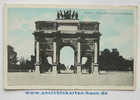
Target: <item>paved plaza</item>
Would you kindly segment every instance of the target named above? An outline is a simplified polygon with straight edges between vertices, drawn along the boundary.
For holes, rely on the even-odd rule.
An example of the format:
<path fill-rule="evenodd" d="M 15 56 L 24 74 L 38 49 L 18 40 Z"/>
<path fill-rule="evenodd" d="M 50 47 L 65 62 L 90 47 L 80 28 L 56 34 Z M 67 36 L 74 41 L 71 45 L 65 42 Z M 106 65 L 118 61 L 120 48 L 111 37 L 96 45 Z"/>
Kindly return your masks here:
<path fill-rule="evenodd" d="M 14 73 L 10 72 L 12 73 L 8 73 L 8 86 L 28 86 L 35 85 L 48 86 L 52 85 L 63 86 L 69 86 L 73 85 L 84 86 L 133 86 L 133 72 L 104 72 L 97 74 L 75 74 L 65 73 L 61 74 L 47 73 L 41 74 L 34 72 L 18 72 Z"/>

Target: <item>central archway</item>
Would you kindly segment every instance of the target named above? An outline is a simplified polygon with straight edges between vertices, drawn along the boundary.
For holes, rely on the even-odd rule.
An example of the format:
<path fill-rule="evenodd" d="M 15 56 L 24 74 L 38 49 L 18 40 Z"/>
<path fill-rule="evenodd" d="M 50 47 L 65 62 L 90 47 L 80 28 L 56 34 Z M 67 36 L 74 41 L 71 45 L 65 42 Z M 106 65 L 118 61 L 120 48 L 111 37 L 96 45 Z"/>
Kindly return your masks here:
<path fill-rule="evenodd" d="M 61 48 L 60 51 L 60 63 L 65 65 L 68 70 L 72 64 L 73 66 L 74 64 L 74 59 L 75 55 L 74 50 L 71 46 L 65 46 Z"/>

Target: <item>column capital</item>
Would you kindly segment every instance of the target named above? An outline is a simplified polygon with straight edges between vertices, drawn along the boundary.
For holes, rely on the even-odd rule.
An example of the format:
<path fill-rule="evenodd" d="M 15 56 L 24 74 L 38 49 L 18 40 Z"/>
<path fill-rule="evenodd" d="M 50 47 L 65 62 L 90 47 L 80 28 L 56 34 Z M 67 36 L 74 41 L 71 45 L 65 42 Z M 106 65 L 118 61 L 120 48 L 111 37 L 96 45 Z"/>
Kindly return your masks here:
<path fill-rule="evenodd" d="M 81 40 L 81 39 L 77 39 L 77 43 L 82 41 Z"/>
<path fill-rule="evenodd" d="M 54 37 L 53 42 L 56 42 L 57 39 L 55 38 Z"/>
<path fill-rule="evenodd" d="M 35 41 L 39 41 L 39 36 L 37 35 L 35 35 Z"/>
<path fill-rule="evenodd" d="M 95 38 L 94 43 L 96 43 L 100 40 L 96 39 Z"/>

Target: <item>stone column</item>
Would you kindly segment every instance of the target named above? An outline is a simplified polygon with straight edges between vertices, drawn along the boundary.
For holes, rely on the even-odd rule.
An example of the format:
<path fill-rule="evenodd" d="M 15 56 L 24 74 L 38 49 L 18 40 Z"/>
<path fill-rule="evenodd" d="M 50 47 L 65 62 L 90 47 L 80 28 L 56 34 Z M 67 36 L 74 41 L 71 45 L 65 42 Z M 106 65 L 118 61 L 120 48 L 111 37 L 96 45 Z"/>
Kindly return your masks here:
<path fill-rule="evenodd" d="M 35 72 L 36 72 L 40 73 L 39 62 L 40 64 L 39 59 L 39 51 L 40 53 L 39 46 L 39 42 L 37 41 L 35 42 L 36 46 L 36 68 Z"/>
<path fill-rule="evenodd" d="M 93 72 L 98 72 L 98 43 L 99 42 L 95 41 L 94 46 L 94 61 Z"/>
<path fill-rule="evenodd" d="M 73 71 L 75 75 L 77 71 L 76 72 L 77 68 L 76 70 L 77 66 L 77 52 L 75 50 L 74 55 L 74 71 Z"/>
<path fill-rule="evenodd" d="M 77 73 L 81 73 L 81 54 L 80 51 L 81 53 L 80 47 L 81 49 L 80 44 L 80 42 L 78 40 L 77 45 Z"/>
<path fill-rule="evenodd" d="M 56 65 L 61 65 L 59 64 L 60 63 L 60 50 L 58 50 L 58 47 L 56 52 Z M 61 73 L 61 71 L 60 68 L 57 68 L 57 66 L 56 67 L 57 68 L 57 73 Z M 60 66 L 59 67 L 60 67 Z"/>
<path fill-rule="evenodd" d="M 56 64 L 57 66 L 56 61 L 56 42 L 53 42 L 53 73 L 57 73 L 57 67 Z"/>

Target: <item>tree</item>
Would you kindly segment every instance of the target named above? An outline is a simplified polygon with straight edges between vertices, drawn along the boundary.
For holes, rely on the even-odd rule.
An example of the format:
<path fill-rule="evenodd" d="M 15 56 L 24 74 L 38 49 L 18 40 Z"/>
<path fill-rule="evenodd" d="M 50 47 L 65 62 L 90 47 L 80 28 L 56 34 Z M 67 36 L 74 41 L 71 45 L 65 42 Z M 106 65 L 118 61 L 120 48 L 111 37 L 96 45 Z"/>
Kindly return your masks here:
<path fill-rule="evenodd" d="M 17 52 L 15 52 L 13 47 L 9 45 L 8 46 L 8 64 L 14 64 L 14 66 L 17 62 Z"/>
<path fill-rule="evenodd" d="M 118 52 L 117 48 L 113 48 L 111 54 L 115 57 L 119 57 L 119 50 Z"/>
<path fill-rule="evenodd" d="M 110 54 L 110 50 L 108 49 L 104 49 L 101 53 L 102 56 L 109 56 Z"/>
<path fill-rule="evenodd" d="M 20 65 L 26 65 L 26 59 L 25 61 L 24 57 L 22 57 L 19 59 Z"/>
<path fill-rule="evenodd" d="M 16 66 L 17 60 L 17 54 L 14 50 L 14 48 L 10 45 L 7 46 L 8 58 L 7 57 L 8 61 L 8 72 L 15 71 L 17 71 L 17 64 Z"/>
<path fill-rule="evenodd" d="M 119 55 L 119 51 L 115 48 L 114 50 L 113 48 L 111 52 L 109 49 L 105 49 L 102 51 L 100 56 L 99 57 L 100 70 L 115 70 L 124 71 L 133 70 L 133 60 L 129 60 L 124 58 L 124 57 Z"/>

